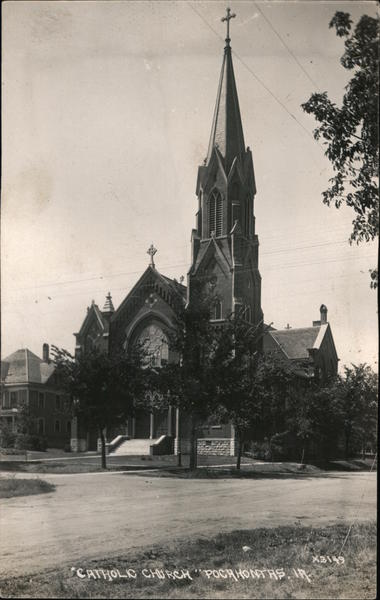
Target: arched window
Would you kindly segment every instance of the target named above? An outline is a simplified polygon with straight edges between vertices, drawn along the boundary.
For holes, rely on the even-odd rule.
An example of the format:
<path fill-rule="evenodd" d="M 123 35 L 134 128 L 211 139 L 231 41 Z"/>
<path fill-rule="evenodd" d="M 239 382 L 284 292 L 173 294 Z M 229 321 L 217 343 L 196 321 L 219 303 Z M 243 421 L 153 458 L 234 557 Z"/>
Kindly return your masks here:
<path fill-rule="evenodd" d="M 144 355 L 143 359 L 146 365 L 147 366 L 156 367 L 160 367 L 168 363 L 169 356 L 169 349 L 167 336 L 165 334 L 159 326 L 154 324 L 150 324 L 143 330 L 138 339 L 138 343 Z"/>
<path fill-rule="evenodd" d="M 222 319 L 222 304 L 220 300 L 216 300 L 213 307 L 213 318 L 214 320 L 218 320 Z"/>
<path fill-rule="evenodd" d="M 209 235 L 211 236 L 214 231 L 216 237 L 221 236 L 223 231 L 223 204 L 221 194 L 215 190 L 211 194 L 209 202 Z"/>

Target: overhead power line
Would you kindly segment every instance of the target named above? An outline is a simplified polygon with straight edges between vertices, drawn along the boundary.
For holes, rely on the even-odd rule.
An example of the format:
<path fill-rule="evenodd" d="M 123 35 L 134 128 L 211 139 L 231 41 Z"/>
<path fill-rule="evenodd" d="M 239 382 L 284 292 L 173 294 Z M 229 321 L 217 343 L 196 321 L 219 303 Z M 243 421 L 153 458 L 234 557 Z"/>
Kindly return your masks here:
<path fill-rule="evenodd" d="M 256 9 L 260 12 L 264 19 L 275 34 L 280 40 L 283 45 L 299 67 L 303 72 L 310 82 L 319 90 L 318 84 L 314 81 L 295 55 L 286 43 L 285 41 L 265 14 L 256 2 L 254 2 Z"/>
<path fill-rule="evenodd" d="M 262 80 L 245 61 L 241 58 L 237 52 L 232 49 L 232 53 L 259 83 L 273 98 L 293 120 L 295 120 L 298 124 L 311 139 L 315 142 L 316 141 L 312 134 L 297 118 L 276 95 Z M 223 41 L 223 37 L 214 29 L 197 9 L 189 2 L 187 3 L 190 7 L 202 20 L 209 28 L 219 39 Z M 320 146 L 323 150 L 323 147 L 317 142 Z"/>
<path fill-rule="evenodd" d="M 267 290 L 265 295 L 271 298 L 271 300 L 286 297 L 295 297 L 309 295 L 315 295 L 325 291 L 331 291 L 331 286 L 327 287 L 320 287 L 320 281 L 315 278 L 301 278 L 297 280 L 297 285 L 303 285 L 307 283 L 314 283 L 318 286 L 316 292 L 315 288 L 310 288 L 302 292 L 295 291 L 273 296 Z M 59 293 L 58 299 L 76 296 L 87 296 L 87 298 L 92 297 L 96 294 L 104 293 L 104 288 L 98 288 L 89 290 L 78 290 L 71 292 L 67 292 Z M 336 282 L 337 280 L 346 279 L 352 280 L 352 273 L 342 274 L 344 275 L 323 276 L 323 282 L 332 281 Z M 5 308 L 8 305 L 14 308 L 25 303 L 23 302 L 18 302 L 17 301 L 5 302 L 3 304 L 7 314 L 19 314 L 19 310 L 9 310 Z M 113 293 L 123 291 L 127 296 L 130 292 L 131 288 L 126 286 L 113 288 Z M 61 310 L 57 305 L 55 309 L 51 311 L 44 310 L 44 315 L 55 314 Z M 281 265 L 277 268 L 283 268 Z"/>
<path fill-rule="evenodd" d="M 28 286 L 21 288 L 17 288 L 17 291 L 20 291 L 32 289 L 38 289 L 51 286 L 51 287 L 101 280 L 107 280 L 111 278 L 119 276 L 141 274 L 141 269 L 136 271 L 123 271 L 106 274 L 100 274 L 89 277 L 53 282 L 47 282 L 36 285 Z M 289 248 L 282 248 L 270 251 L 259 252 L 261 256 L 266 256 L 276 254 L 284 254 L 295 251 L 306 249 L 310 249 L 333 245 L 337 245 L 346 243 L 346 240 L 339 240 L 341 241 L 326 242 L 300 246 L 296 246 Z M 161 270 L 182 267 L 188 269 L 190 265 L 187 263 L 175 263 L 177 264 L 159 265 Z"/>
<path fill-rule="evenodd" d="M 368 259 L 376 260 L 376 256 L 367 255 L 363 256 L 352 256 L 328 259 L 314 261 L 298 262 L 294 262 L 279 264 L 265 268 L 265 272 L 309 266 L 332 263 Z M 117 275 L 130 275 L 141 274 L 141 271 L 124 271 L 126 272 L 104 276 L 85 279 L 79 279 L 72 282 L 80 284 L 80 283 L 92 280 L 97 280 L 102 279 L 107 280 Z M 101 290 L 77 290 L 70 293 L 64 292 L 57 292 L 58 296 L 74 295 L 81 294 L 90 294 L 96 291 L 104 291 L 105 287 Z M 40 289 L 49 285 L 53 287 L 58 284 L 51 283 L 49 284 L 42 284 L 38 286 L 31 286 L 24 288 L 20 288 L 14 291 L 18 293 L 21 291 L 34 290 Z M 189 266 L 185 263 L 179 263 L 175 265 L 163 265 L 164 269 L 183 267 L 187 268 Z M 240 273 L 251 273 L 251 268 L 239 270 Z M 116 288 L 117 290 L 128 289 L 124 286 L 120 288 Z M 55 292 L 50 292 L 54 299 Z M 59 282 L 60 286 L 66 282 Z"/>

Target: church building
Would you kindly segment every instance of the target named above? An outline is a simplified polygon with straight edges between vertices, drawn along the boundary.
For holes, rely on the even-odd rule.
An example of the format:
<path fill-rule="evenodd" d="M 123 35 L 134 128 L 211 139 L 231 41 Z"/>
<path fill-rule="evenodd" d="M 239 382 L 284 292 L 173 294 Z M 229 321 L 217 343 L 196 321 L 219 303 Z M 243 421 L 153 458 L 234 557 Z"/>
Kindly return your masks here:
<path fill-rule="evenodd" d="M 207 156 L 198 170 L 196 189 L 197 200 L 196 225 L 191 234 L 192 257 L 186 285 L 162 274 L 157 270 L 154 259 L 156 251 L 153 245 L 149 248 L 150 262 L 146 270 L 116 310 L 109 292 L 102 309 L 93 301 L 76 336 L 76 352 L 85 351 L 95 345 L 107 351 L 122 347 L 126 349 L 138 341 L 148 348 L 153 364 L 158 367 L 177 358 L 172 353 L 168 343 L 168 334 L 174 327 L 177 312 L 192 301 L 199 289 L 211 289 L 218 299 L 214 306 L 212 320 L 220 323 L 232 313 L 238 314 L 254 327 L 263 330 L 263 349 L 282 351 L 290 360 L 299 354 L 308 359 L 313 370 L 318 360 L 318 368 L 328 368 L 329 373 L 337 372 L 337 356 L 330 328 L 327 322 L 327 308 L 321 321 L 310 328 L 277 332 L 272 328 L 265 334 L 261 298 L 261 278 L 259 270 L 259 242 L 255 227 L 254 204 L 256 189 L 252 151 L 245 144 L 229 36 L 229 20 L 235 16 L 227 8 L 227 33 Z M 123 431 L 107 432 L 110 451 L 116 454 L 146 454 L 187 452 L 189 447 L 189 433 L 186 420 L 179 410 L 170 409 L 159 413 L 138 413 L 126 423 Z M 206 425 L 198 431 L 198 453 L 235 455 L 235 434 L 231 424 L 223 425 Z M 97 434 L 88 431 L 74 418 L 71 443 L 72 451 L 96 450 Z"/>

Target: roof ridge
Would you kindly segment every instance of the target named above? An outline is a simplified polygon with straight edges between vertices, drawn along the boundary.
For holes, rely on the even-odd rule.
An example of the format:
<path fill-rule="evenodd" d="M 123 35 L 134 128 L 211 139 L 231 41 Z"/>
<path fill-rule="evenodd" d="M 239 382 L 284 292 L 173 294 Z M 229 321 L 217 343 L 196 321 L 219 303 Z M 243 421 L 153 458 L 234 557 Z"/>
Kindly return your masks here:
<path fill-rule="evenodd" d="M 285 333 L 303 330 L 307 330 L 320 328 L 323 324 L 319 325 L 314 325 L 303 327 L 293 327 L 278 329 L 277 329 L 272 330 L 278 333 L 285 332 Z"/>

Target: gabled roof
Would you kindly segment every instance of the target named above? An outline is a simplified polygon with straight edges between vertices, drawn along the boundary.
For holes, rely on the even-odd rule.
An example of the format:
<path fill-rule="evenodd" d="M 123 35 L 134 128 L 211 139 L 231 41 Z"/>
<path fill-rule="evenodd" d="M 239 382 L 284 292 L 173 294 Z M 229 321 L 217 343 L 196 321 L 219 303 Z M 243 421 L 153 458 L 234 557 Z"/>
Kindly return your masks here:
<path fill-rule="evenodd" d="M 228 43 L 224 50 L 224 54 L 212 126 L 207 157 L 206 162 L 209 163 L 215 146 L 225 161 L 225 171 L 228 173 L 234 158 L 245 152 L 245 146 L 239 104 L 230 47 Z"/>
<path fill-rule="evenodd" d="M 279 330 L 272 330 L 266 333 L 271 336 L 286 356 L 290 359 L 302 359 L 309 358 L 310 356 L 309 350 L 319 350 L 325 335 L 329 326 L 328 324 L 323 324 L 321 325 L 303 328 L 294 328 Z"/>
<path fill-rule="evenodd" d="M 171 288 L 174 291 L 179 294 L 184 298 L 186 298 L 187 290 L 186 286 L 179 282 L 175 279 L 172 279 L 159 273 L 159 274 Z"/>
<path fill-rule="evenodd" d="M 190 269 L 193 275 L 197 272 L 203 262 L 210 256 L 214 256 L 216 260 L 220 263 L 222 270 L 229 272 L 232 261 L 228 240 L 225 238 L 220 239 L 218 238 L 211 238 L 205 243 L 201 244 L 194 266 Z"/>
<path fill-rule="evenodd" d="M 103 316 L 97 304 L 93 301 L 90 307 L 87 309 L 87 313 L 79 331 L 75 336 L 81 337 L 84 333 L 87 327 L 93 318 L 94 316 L 99 324 L 101 329 L 104 331 L 108 331 L 108 322 Z"/>
<path fill-rule="evenodd" d="M 111 321 L 116 320 L 120 314 L 131 300 L 134 298 L 137 291 L 147 277 L 152 276 L 159 281 L 180 299 L 181 302 L 184 302 L 186 298 L 186 288 L 183 284 L 178 282 L 175 280 L 161 274 L 156 268 L 149 265 L 140 278 L 127 295 L 112 316 Z"/>
<path fill-rule="evenodd" d="M 46 363 L 27 348 L 25 349 L 20 349 L 10 355 L 3 360 L 1 364 L 1 378 L 5 384 L 28 383 L 46 383 L 53 373 L 55 369 L 54 363 Z"/>

